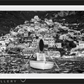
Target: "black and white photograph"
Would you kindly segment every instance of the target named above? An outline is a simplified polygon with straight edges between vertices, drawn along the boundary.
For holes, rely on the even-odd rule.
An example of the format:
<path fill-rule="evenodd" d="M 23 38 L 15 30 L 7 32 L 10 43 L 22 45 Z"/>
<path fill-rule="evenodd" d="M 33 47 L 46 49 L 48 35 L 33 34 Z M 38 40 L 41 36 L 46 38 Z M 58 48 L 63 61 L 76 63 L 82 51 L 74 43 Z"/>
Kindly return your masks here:
<path fill-rule="evenodd" d="M 73 74 L 83 74 L 84 72 L 84 11 L 70 10 L 50 10 L 50 12 L 48 8 L 48 10 L 28 10 L 24 11 L 18 10 L 19 11 L 11 10 L 13 11 L 1 10 L 0 13 L 0 73 L 3 74 L 46 74 L 44 73 L 51 74 L 62 74 L 60 73 L 68 74 L 72 73 Z"/>

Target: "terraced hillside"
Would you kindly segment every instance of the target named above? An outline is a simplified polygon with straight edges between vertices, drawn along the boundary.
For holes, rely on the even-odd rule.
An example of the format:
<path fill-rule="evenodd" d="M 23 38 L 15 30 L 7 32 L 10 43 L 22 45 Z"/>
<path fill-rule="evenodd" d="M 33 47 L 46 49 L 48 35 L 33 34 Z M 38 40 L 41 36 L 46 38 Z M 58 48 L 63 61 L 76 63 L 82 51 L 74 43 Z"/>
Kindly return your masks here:
<path fill-rule="evenodd" d="M 0 14 L 0 36 L 1 34 L 0 41 L 0 73 L 83 73 L 84 71 L 84 31 L 83 26 L 84 28 L 84 12 L 80 11 L 57 11 L 24 11 L 26 12 L 21 11 L 15 12 L 17 11 L 1 11 Z M 38 43 L 40 38 L 42 38 L 44 42 L 44 52 L 46 53 L 48 62 L 49 61 L 53 61 L 54 63 L 54 67 L 50 70 L 38 70 L 30 67 L 29 62 L 32 59 L 34 59 L 34 54 L 39 51 L 38 47 Z"/>

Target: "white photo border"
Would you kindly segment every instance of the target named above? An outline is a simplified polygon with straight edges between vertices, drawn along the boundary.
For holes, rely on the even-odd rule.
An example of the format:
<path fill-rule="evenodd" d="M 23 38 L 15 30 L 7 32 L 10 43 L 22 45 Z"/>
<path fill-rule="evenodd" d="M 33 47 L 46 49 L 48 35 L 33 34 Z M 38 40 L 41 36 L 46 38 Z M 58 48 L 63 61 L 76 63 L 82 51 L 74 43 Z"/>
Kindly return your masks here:
<path fill-rule="evenodd" d="M 19 5 L 12 6 L 6 5 L 8 6 L 2 5 L 0 7 L 0 11 L 84 11 L 84 6 L 78 5 L 74 6 L 70 5 L 71 6 L 67 5 L 69 6 L 61 5 L 54 6 L 56 5 L 52 6 L 54 5 L 47 5 L 49 6 L 45 5 L 47 6 L 42 5 L 41 7 L 41 5 L 37 6 L 38 5 L 33 6 L 35 5 L 28 5 L 30 6 L 25 5 L 27 6 L 23 5 L 17 6 Z M 38 73 L 34 74 L 35 73 L 31 74 L 27 73 L 29 74 L 25 73 L 26 74 L 18 74 L 14 73 L 16 74 L 0 74 L 0 79 L 71 79 L 69 78 L 74 79 L 81 79 L 82 78 L 83 79 L 84 78 L 84 74 L 62 74 L 64 73 L 60 74 L 55 74 L 57 73 L 51 74 L 36 74 Z"/>

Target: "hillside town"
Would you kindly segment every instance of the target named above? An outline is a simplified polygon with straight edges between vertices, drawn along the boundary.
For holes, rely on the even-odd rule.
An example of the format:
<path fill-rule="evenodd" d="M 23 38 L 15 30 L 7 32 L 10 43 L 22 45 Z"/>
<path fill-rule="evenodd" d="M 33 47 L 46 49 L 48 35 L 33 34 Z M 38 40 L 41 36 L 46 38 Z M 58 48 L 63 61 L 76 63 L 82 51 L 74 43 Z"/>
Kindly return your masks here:
<path fill-rule="evenodd" d="M 83 31 L 73 30 L 75 29 L 70 29 L 69 26 L 63 25 L 62 23 L 56 22 L 51 19 L 48 19 L 46 18 L 43 20 L 40 19 L 39 16 L 35 15 L 30 21 L 25 21 L 24 24 L 19 25 L 14 28 L 11 28 L 8 34 L 4 35 L 3 34 L 0 38 L 0 65 L 1 70 L 0 73 L 5 73 L 3 72 L 9 73 L 16 72 L 20 73 L 24 72 L 24 69 L 26 69 L 25 72 L 26 72 L 30 71 L 28 70 L 29 64 L 28 65 L 29 60 L 33 58 L 34 54 L 38 52 L 39 48 L 38 49 L 39 44 L 39 40 L 42 39 L 44 43 L 44 48 L 45 54 L 46 54 L 48 59 L 68 59 L 72 58 L 73 59 L 79 57 L 84 57 L 84 42 L 83 37 L 84 39 L 84 35 Z M 74 25 L 76 24 L 71 24 Z M 7 66 L 9 67 L 6 67 Z M 6 68 L 8 69 L 5 69 Z"/>

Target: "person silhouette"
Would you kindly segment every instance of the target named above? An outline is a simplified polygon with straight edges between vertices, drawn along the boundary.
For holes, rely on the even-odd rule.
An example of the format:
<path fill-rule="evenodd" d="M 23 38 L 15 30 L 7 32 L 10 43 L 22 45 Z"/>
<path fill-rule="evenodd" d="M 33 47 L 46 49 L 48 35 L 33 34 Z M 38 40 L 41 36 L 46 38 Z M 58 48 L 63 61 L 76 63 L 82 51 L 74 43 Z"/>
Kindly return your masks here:
<path fill-rule="evenodd" d="M 40 39 L 39 43 L 39 47 L 40 51 L 43 51 L 44 47 L 44 43 L 42 39 Z"/>
<path fill-rule="evenodd" d="M 35 52 L 35 56 L 37 59 L 37 61 L 44 61 L 45 63 L 46 59 L 46 56 L 44 52 L 44 43 L 42 39 L 40 39 L 39 44 L 39 50 L 36 54 Z"/>

